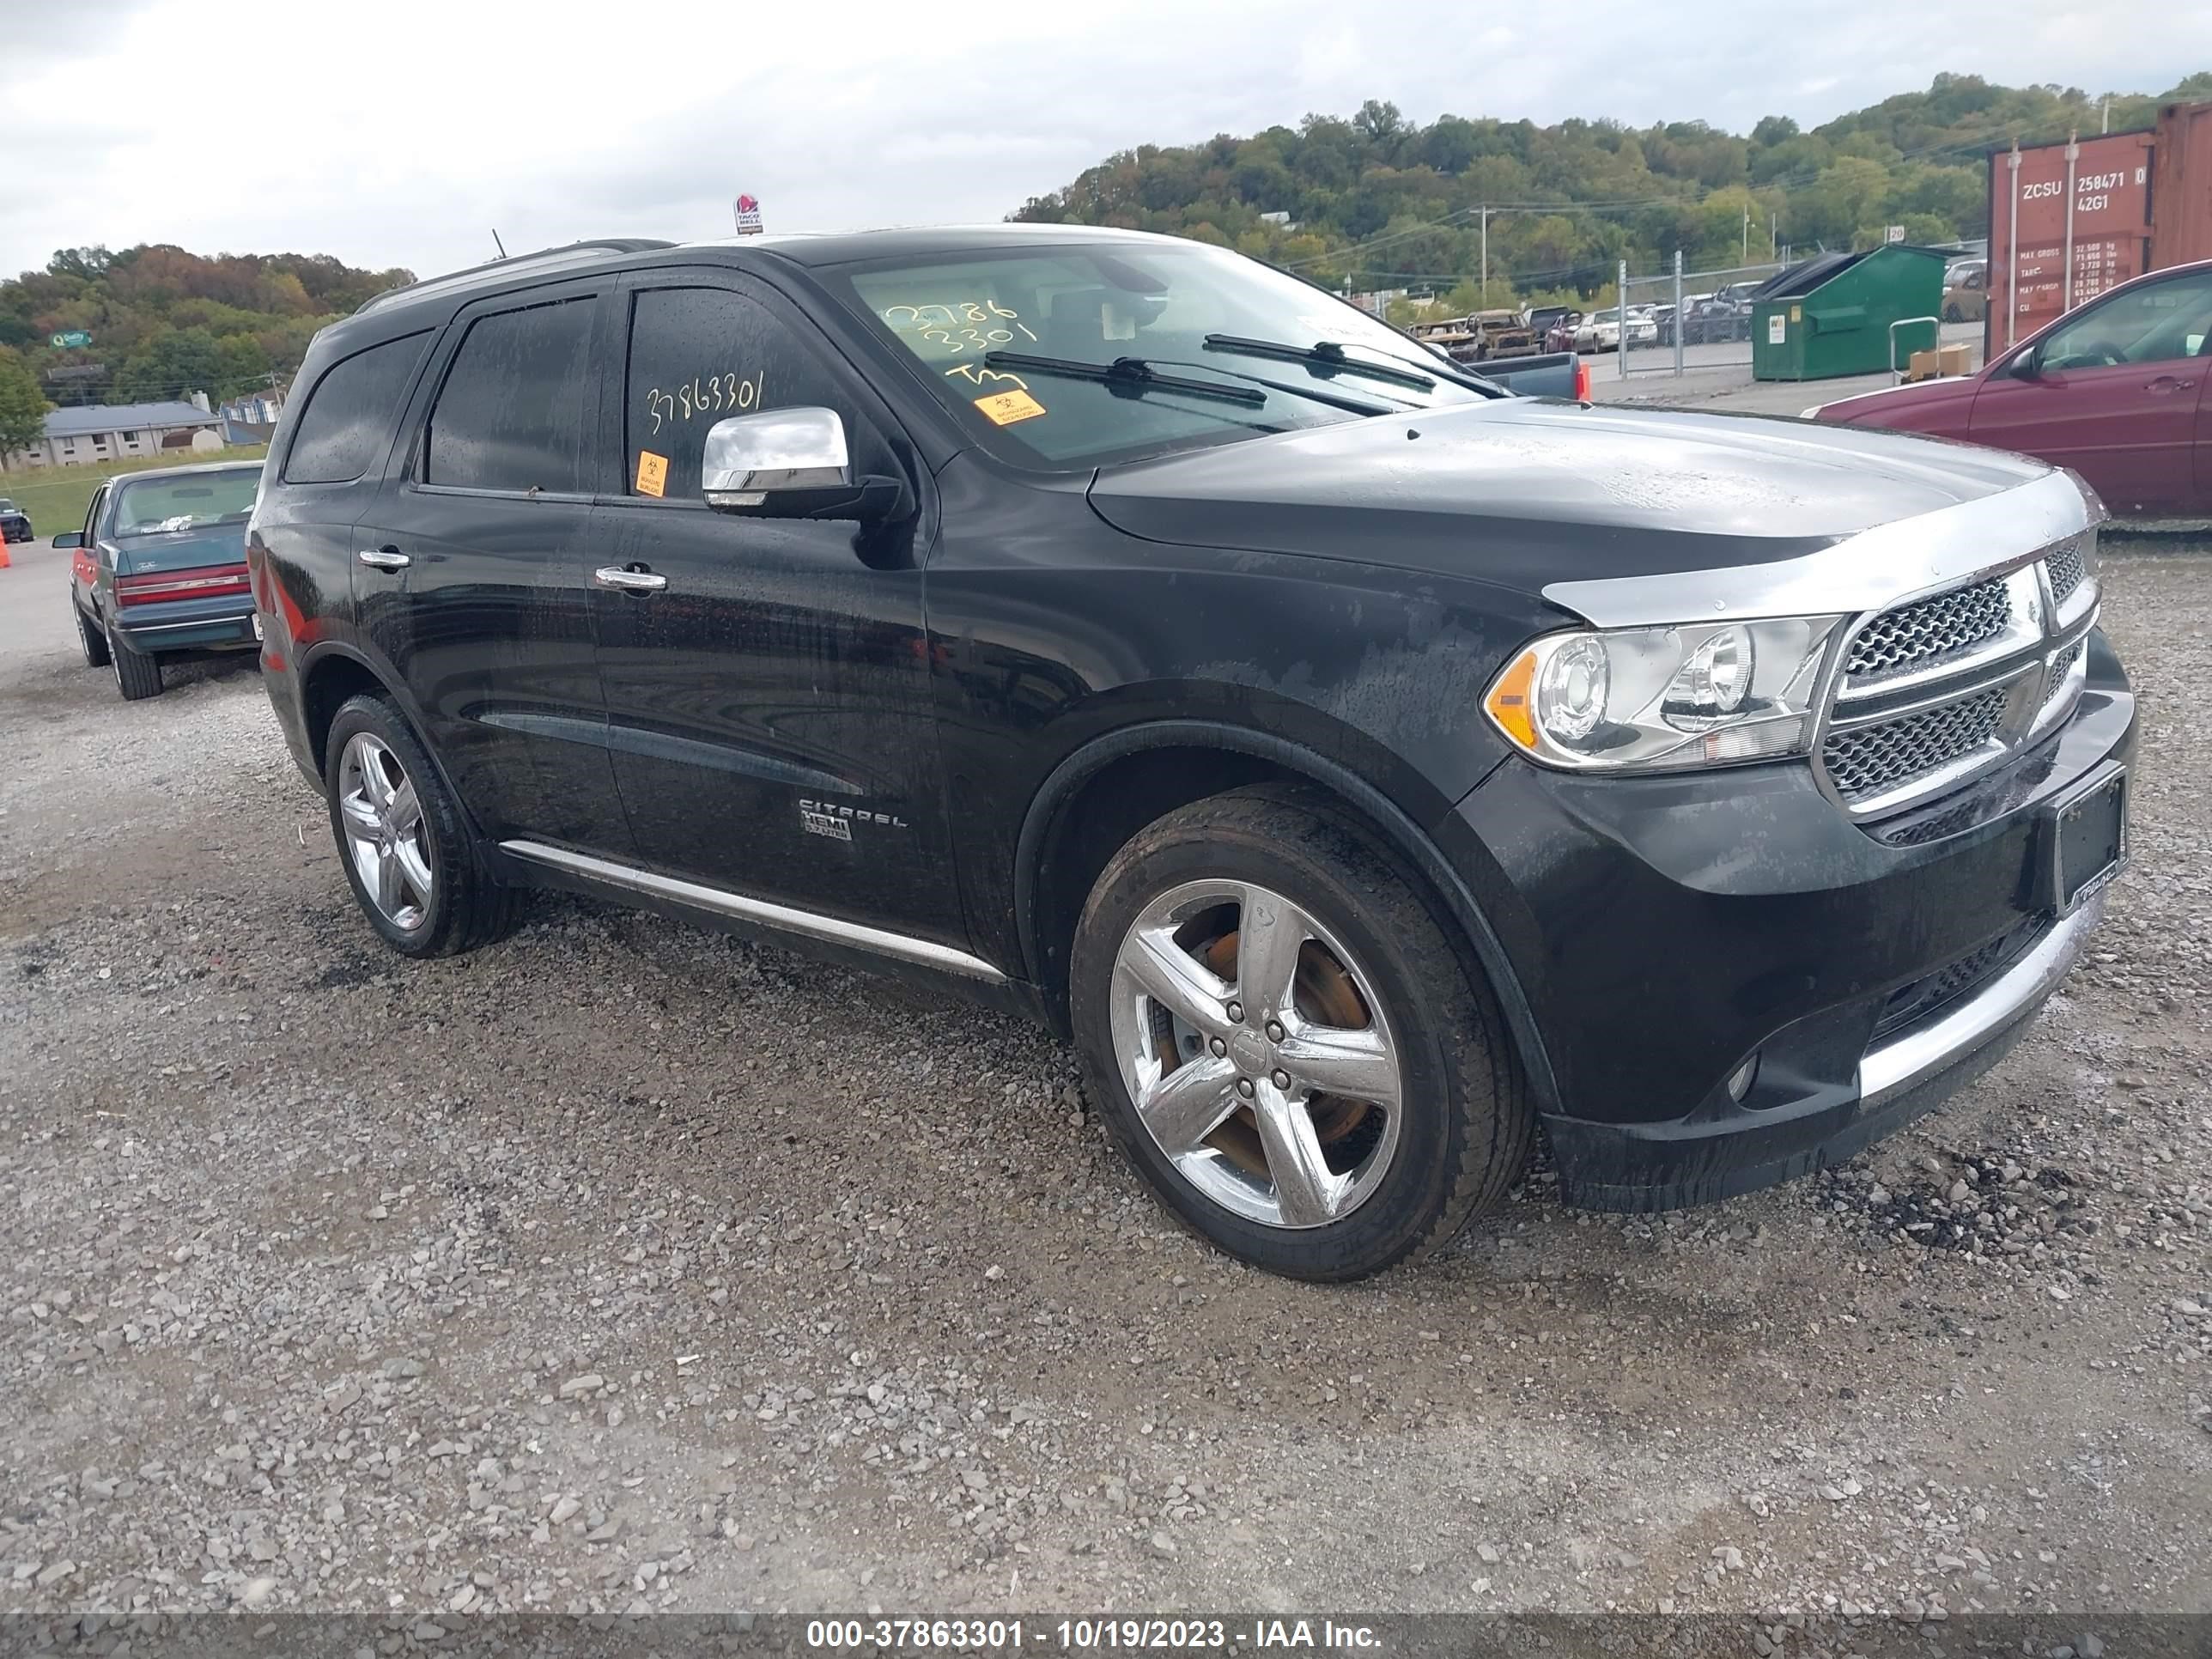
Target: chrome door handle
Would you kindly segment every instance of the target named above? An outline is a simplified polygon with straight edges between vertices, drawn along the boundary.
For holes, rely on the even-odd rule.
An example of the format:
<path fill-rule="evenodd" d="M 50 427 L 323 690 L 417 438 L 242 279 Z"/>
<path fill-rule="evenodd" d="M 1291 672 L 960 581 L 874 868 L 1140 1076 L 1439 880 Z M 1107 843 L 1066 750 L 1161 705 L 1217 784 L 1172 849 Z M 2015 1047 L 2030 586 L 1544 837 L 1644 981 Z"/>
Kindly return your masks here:
<path fill-rule="evenodd" d="M 363 565 L 383 570 L 398 570 L 407 568 L 411 562 L 409 556 L 393 550 L 363 549 L 357 552 L 357 560 Z"/>
<path fill-rule="evenodd" d="M 2179 378 L 2170 375 L 2161 374 L 2146 385 L 2145 390 L 2160 392 L 2186 390 L 2196 385 L 2193 379 Z"/>
<path fill-rule="evenodd" d="M 595 571 L 595 580 L 601 586 L 630 592 L 650 592 L 662 591 L 667 585 L 667 577 L 646 570 L 617 567 L 603 567 Z"/>

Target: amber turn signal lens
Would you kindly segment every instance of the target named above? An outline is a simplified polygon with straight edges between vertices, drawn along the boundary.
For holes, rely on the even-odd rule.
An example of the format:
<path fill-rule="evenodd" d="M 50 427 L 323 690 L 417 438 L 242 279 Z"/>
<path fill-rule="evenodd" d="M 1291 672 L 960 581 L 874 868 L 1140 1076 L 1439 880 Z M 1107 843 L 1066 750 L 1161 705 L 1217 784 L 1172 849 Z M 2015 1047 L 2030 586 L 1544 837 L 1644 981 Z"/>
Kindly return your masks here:
<path fill-rule="evenodd" d="M 1499 675 L 1485 701 L 1486 710 L 1505 734 L 1525 750 L 1534 751 L 1537 747 L 1532 697 L 1537 661 L 1534 650 L 1525 651 Z"/>

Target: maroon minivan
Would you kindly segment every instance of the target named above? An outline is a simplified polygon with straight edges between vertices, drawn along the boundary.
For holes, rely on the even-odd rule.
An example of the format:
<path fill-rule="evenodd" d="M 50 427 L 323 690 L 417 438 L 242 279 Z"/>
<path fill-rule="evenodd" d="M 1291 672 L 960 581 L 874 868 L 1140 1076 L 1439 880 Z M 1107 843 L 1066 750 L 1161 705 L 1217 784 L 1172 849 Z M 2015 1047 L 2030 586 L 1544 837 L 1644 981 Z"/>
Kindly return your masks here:
<path fill-rule="evenodd" d="M 2212 260 L 2150 273 L 2105 292 L 1996 357 L 1977 374 L 1878 390 L 1806 410 L 1820 422 L 1922 432 L 2017 452 L 2075 470 L 2116 514 L 2145 518 L 2212 514 Z"/>

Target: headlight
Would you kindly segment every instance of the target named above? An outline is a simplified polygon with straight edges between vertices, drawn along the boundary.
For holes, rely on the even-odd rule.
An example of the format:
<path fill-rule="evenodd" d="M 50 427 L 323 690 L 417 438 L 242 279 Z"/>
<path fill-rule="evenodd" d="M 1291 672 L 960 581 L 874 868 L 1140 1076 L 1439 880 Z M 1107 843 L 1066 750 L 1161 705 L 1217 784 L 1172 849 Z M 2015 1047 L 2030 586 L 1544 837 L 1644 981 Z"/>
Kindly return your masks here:
<path fill-rule="evenodd" d="M 1667 628 L 1564 632 L 1538 640 L 1518 653 L 1497 677 L 1484 701 L 1492 721 L 1522 751 L 1547 764 L 1574 769 L 1655 769 L 1718 765 L 1806 753 L 1811 742 L 1824 664 L 1844 617 L 1824 617 L 1679 625 Z"/>

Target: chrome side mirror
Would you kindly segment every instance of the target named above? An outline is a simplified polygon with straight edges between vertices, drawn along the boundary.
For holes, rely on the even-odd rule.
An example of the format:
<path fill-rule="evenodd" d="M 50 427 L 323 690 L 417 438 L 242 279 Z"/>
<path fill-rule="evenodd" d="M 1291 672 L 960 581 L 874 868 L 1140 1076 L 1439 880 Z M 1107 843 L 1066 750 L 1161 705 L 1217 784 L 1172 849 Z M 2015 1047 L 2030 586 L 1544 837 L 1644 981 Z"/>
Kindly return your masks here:
<path fill-rule="evenodd" d="M 818 507 L 821 491 L 848 492 L 854 488 L 844 425 L 836 411 L 819 407 L 796 407 L 733 416 L 715 422 L 705 435 L 702 463 L 702 494 L 709 506 L 722 510 L 780 516 L 776 497 L 812 496 L 802 512 Z"/>
<path fill-rule="evenodd" d="M 855 476 L 851 465 L 845 427 L 838 413 L 828 408 L 801 406 L 730 417 L 714 423 L 705 435 L 702 460 L 702 495 L 715 511 L 755 517 L 853 521 L 866 526 L 896 522 L 913 514 L 915 501 L 907 482 L 896 477 Z"/>

